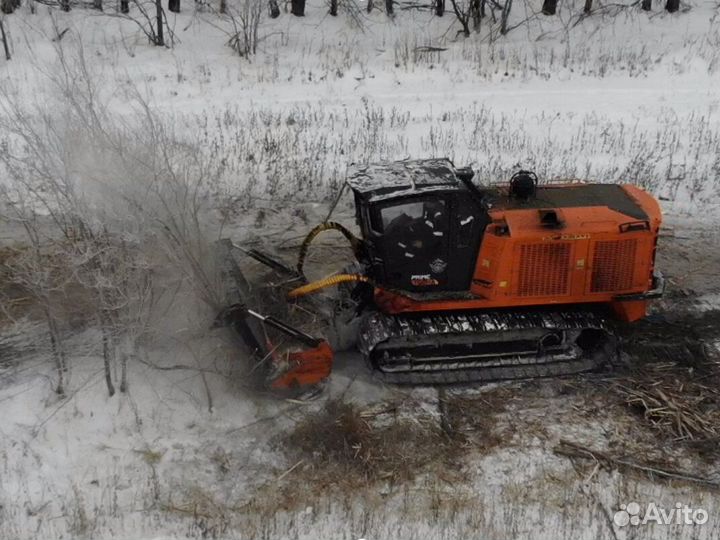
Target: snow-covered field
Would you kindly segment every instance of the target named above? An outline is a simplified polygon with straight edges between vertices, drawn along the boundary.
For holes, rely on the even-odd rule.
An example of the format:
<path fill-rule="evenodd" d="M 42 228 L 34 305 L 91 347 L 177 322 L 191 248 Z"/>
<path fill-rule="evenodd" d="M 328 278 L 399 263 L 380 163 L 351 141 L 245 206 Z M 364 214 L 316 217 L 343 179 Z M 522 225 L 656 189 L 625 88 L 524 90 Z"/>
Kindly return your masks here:
<path fill-rule="evenodd" d="M 561 4 L 558 17 L 533 16 L 539 2 L 516 2 L 510 24 L 523 23 L 504 37 L 486 20 L 480 33 L 462 39 L 450 11 L 440 20 L 426 11 L 398 10 L 394 21 L 379 12 L 329 17 L 324 2 L 313 1 L 302 20 L 287 14 L 261 23 L 258 55 L 241 59 L 227 45 L 229 26 L 207 11 L 170 14 L 176 40 L 173 48 L 152 48 L 134 23 L 78 9 L 66 14 L 38 3 L 35 16 L 25 7 L 3 18 L 12 44 L 13 60 L 0 63 L 0 102 L 34 117 L 46 112 L 61 116 L 74 96 L 61 94 L 53 83 L 69 75 L 92 83 L 110 118 L 131 127 L 145 104 L 180 139 L 218 166 L 208 191 L 224 215 L 223 234 L 282 248 L 276 253 L 291 262 L 298 239 L 322 219 L 350 161 L 449 156 L 459 165 L 472 164 L 482 182 L 505 180 L 519 167 L 534 169 L 542 180 L 569 178 L 638 183 L 662 199 L 667 218 L 657 260 L 670 279 L 671 292 L 656 308 L 678 328 L 694 328 L 713 356 L 718 346 L 720 165 L 720 31 L 715 3 L 695 1 L 676 14 L 610 5 L 581 20 L 582 2 Z M 213 316 L 181 294 L 157 316 L 139 357 L 128 366 L 128 390 L 107 397 L 98 331 L 83 327 L 67 334 L 69 364 L 66 397 L 59 397 L 41 326 L 1 319 L 3 337 L 15 332 L 20 345 L 0 357 L 0 538 L 164 539 L 169 538 L 365 539 L 456 538 L 502 539 L 720 538 L 717 487 L 680 479 L 669 480 L 591 460 L 570 459 L 556 450 L 566 440 L 641 463 L 666 464 L 718 484 L 718 455 L 663 436 L 618 398 L 613 377 L 597 376 L 442 391 L 381 386 L 352 352 L 342 353 L 323 396 L 304 404 L 256 394 L 244 387 L 235 349 L 221 330 L 208 331 Z M 333 428 L 312 438 L 312 426 L 343 423 L 327 411 L 346 403 L 370 430 L 392 440 L 380 446 L 397 467 L 382 473 L 369 438 L 359 440 L 356 455 L 367 456 L 367 463 L 332 461 Z M 631 501 L 674 509 L 676 503 L 708 511 L 706 524 L 617 526 L 613 514 Z M 2 221 L 1 247 L 25 241 L 16 223 Z M 101 158 L 89 150 L 77 171 L 98 170 Z M 310 263 L 335 271 L 334 255 Z M 0 153 L 18 141 L 0 132 Z M 437 435 L 450 415 L 453 434 Z M 683 369 L 679 380 L 693 380 L 693 369 Z M 352 225 L 351 212 L 343 205 L 338 212 Z M 0 184 L 12 185 L 13 179 L 2 170 Z"/>

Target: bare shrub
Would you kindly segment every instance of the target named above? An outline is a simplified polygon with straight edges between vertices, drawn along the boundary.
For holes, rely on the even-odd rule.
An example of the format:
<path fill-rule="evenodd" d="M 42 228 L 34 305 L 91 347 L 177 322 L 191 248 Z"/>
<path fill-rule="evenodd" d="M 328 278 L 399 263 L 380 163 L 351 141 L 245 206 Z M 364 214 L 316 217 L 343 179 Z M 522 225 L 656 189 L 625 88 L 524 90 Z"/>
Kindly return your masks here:
<path fill-rule="evenodd" d="M 173 29 L 168 23 L 167 18 L 161 3 L 157 0 L 120 0 L 120 10 L 115 12 L 108 11 L 103 12 L 101 16 L 124 19 L 133 22 L 137 27 L 147 38 L 149 43 L 158 46 L 174 46 L 176 39 Z"/>
<path fill-rule="evenodd" d="M 82 48 L 70 56 L 58 45 L 59 70 L 51 73 L 50 78 L 64 106 L 38 105 L 29 108 L 4 91 L 4 115 L 0 121 L 6 150 L 0 158 L 12 181 L 4 190 L 10 215 L 24 227 L 28 244 L 23 279 L 45 310 L 59 374 L 66 368 L 54 304 L 59 300 L 52 293 L 57 286 L 44 259 L 51 256 L 64 263 L 59 275 L 80 284 L 95 296 L 90 309 L 101 331 L 106 381 L 110 395 L 115 391 L 112 375 L 117 356 L 121 361 L 121 391 L 127 387 L 127 359 L 136 355 L 138 340 L 148 333 L 153 309 L 161 292 L 152 282 L 159 269 L 164 275 L 169 262 L 182 284 L 196 292 L 198 298 L 216 310 L 221 303 L 208 224 L 214 222 L 203 214 L 211 207 L 207 187 L 214 182 L 219 169 L 187 140 L 179 138 L 172 127 L 163 121 L 137 91 L 126 96 L 134 108 L 134 114 L 122 118 L 109 111 L 107 97 L 85 62 Z"/>
<path fill-rule="evenodd" d="M 62 335 L 60 311 L 57 299 L 62 295 L 68 275 L 68 270 L 61 252 L 54 243 L 44 241 L 37 226 L 37 222 L 27 218 L 23 223 L 29 245 L 27 249 L 17 250 L 3 261 L 4 276 L 7 280 L 6 285 L 11 284 L 24 298 L 25 302 L 30 302 L 37 307 L 45 324 L 51 352 L 51 357 L 55 367 L 57 378 L 55 392 L 61 395 L 65 394 L 68 368 L 67 357 Z M 8 306 L 3 301 L 3 312 L 12 320 L 16 320 Z M 5 289 L 2 296 L 4 301 L 7 297 Z"/>
<path fill-rule="evenodd" d="M 242 57 L 250 57 L 256 53 L 259 41 L 259 29 L 263 14 L 265 10 L 265 4 L 260 0 L 237 0 L 237 6 L 227 6 L 226 11 L 226 17 L 231 23 L 233 28 L 233 32 L 227 44 Z"/>

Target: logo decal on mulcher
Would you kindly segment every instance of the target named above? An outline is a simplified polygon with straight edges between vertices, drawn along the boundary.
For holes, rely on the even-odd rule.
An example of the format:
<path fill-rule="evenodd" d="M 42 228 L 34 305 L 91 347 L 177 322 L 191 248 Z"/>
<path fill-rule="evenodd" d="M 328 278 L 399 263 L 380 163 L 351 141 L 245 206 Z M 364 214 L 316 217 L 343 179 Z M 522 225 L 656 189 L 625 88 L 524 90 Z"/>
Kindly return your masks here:
<path fill-rule="evenodd" d="M 441 259 L 437 258 L 430 263 L 430 268 L 432 272 L 438 274 L 438 273 L 442 273 L 446 268 L 447 267 L 447 263 Z"/>
<path fill-rule="evenodd" d="M 411 285 L 416 287 L 425 286 L 434 286 L 439 284 L 438 280 L 434 279 L 428 273 L 423 275 L 411 275 Z"/>

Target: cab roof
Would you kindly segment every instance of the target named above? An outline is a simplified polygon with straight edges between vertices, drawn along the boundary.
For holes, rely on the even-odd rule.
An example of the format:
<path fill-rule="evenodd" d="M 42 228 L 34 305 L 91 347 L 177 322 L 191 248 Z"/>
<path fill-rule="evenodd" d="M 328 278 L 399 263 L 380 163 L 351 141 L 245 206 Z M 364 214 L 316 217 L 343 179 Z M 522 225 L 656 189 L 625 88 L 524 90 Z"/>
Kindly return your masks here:
<path fill-rule="evenodd" d="M 351 165 L 348 171 L 347 182 L 354 192 L 362 197 L 375 200 L 391 197 L 402 194 L 409 194 L 442 189 L 447 190 L 460 189 L 461 183 L 455 172 L 455 168 L 448 158 L 436 159 L 409 160 L 361 165 Z"/>

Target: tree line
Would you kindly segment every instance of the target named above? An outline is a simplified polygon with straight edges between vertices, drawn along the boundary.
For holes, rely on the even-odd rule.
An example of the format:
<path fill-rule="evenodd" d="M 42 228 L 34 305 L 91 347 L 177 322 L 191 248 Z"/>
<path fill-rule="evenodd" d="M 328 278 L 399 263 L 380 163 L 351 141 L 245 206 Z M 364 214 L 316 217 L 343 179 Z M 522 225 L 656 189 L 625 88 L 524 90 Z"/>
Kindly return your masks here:
<path fill-rule="evenodd" d="M 129 19 L 136 23 L 151 43 L 157 46 L 172 46 L 174 42 L 172 30 L 168 24 L 165 10 L 174 13 L 181 13 L 181 0 L 167 0 L 167 9 L 163 4 L 163 0 L 117 0 L 114 9 L 106 11 L 102 0 L 92 0 L 91 8 L 109 15 Z M 281 10 L 277 0 L 240 0 L 237 6 L 228 6 L 228 0 L 218 0 L 217 13 L 231 23 L 233 30 L 227 43 L 242 56 L 249 56 L 256 52 L 258 41 L 258 30 L 264 11 L 272 19 L 280 17 Z M 460 33 L 468 37 L 473 30 L 479 30 L 482 22 L 489 14 L 496 23 L 499 12 L 500 32 L 503 36 L 513 28 L 507 24 L 514 0 L 505 0 L 502 4 L 496 0 L 449 0 L 453 14 L 461 26 Z M 407 9 L 427 9 L 433 11 L 436 16 L 443 17 L 447 10 L 446 0 L 429 0 L 428 4 L 407 2 L 396 0 L 383 0 L 382 8 L 389 17 L 394 17 L 397 6 Z M 37 2 L 57 7 L 67 13 L 74 7 L 71 0 L 27 0 L 33 13 Z M 306 0 L 289 0 L 290 14 L 295 17 L 305 17 Z M 10 15 L 22 5 L 22 0 L 0 0 L 0 13 Z M 548 17 L 557 15 L 559 0 L 543 0 L 541 15 Z M 0 33 L 6 58 L 10 61 L 11 53 L 5 27 L 0 16 Z M 671 14 L 680 10 L 680 0 L 665 0 L 664 9 Z M 328 14 L 334 17 L 338 16 L 341 0 L 328 0 Z M 584 0 L 583 16 L 589 16 L 594 10 L 593 0 Z M 652 11 L 652 0 L 639 0 L 640 8 L 645 11 Z M 380 8 L 376 0 L 367 0 L 366 9 L 368 13 Z M 353 4 L 353 8 L 347 10 L 357 17 L 357 6 Z M 348 6 L 355 0 L 345 0 L 343 5 Z M 214 6 L 204 6 L 205 9 L 215 10 Z"/>

